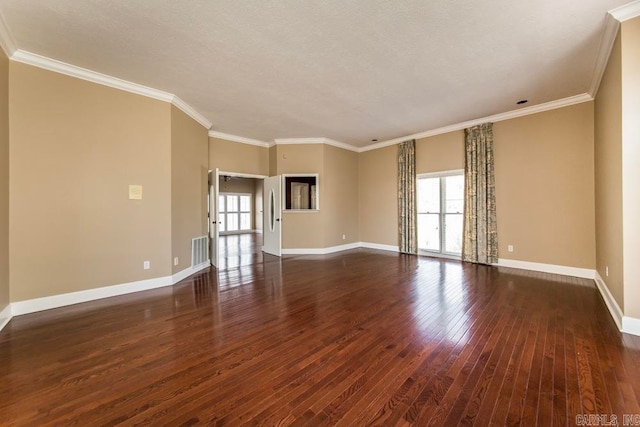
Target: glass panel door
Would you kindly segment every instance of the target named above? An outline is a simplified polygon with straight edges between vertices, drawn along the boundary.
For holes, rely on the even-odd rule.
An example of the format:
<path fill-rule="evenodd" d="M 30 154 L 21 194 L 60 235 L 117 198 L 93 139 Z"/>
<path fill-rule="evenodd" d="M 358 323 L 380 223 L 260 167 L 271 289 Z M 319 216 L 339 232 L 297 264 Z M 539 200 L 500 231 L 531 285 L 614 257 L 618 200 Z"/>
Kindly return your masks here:
<path fill-rule="evenodd" d="M 418 248 L 423 251 L 457 256 L 461 255 L 462 241 L 464 193 L 464 176 L 460 174 L 433 177 L 419 178 L 417 183 Z"/>
<path fill-rule="evenodd" d="M 252 199 L 251 195 L 245 194 L 236 194 L 224 193 L 219 196 L 219 222 L 220 226 L 219 230 L 222 232 L 229 232 L 248 231 L 252 230 Z"/>

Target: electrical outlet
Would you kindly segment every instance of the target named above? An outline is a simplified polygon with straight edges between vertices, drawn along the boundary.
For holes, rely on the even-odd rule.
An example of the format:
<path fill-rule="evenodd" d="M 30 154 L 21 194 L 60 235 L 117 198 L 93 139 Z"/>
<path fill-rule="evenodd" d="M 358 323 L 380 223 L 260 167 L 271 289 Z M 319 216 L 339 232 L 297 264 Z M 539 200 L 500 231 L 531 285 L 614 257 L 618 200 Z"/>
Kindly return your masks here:
<path fill-rule="evenodd" d="M 146 270 L 150 269 L 150 261 L 144 261 L 143 266 L 144 269 Z"/>
<path fill-rule="evenodd" d="M 609 275 L 609 269 L 607 265 L 605 268 L 605 276 L 608 277 Z"/>
<path fill-rule="evenodd" d="M 178 257 L 174 257 L 173 264 L 175 266 L 177 266 L 179 263 L 179 259 Z"/>
<path fill-rule="evenodd" d="M 513 252 L 514 250 L 514 246 L 512 245 L 508 245 L 507 249 L 509 253 L 510 252 Z"/>
<path fill-rule="evenodd" d="M 343 241 L 344 240 L 346 240 L 346 236 L 344 233 L 342 236 Z"/>

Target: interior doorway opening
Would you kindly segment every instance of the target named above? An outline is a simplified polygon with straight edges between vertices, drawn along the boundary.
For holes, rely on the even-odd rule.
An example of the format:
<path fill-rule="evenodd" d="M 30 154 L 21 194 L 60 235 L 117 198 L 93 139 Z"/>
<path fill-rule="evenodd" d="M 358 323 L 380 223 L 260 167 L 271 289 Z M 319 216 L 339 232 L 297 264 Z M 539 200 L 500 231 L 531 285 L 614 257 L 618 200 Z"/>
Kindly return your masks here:
<path fill-rule="evenodd" d="M 263 188 L 265 177 L 261 176 L 215 170 L 209 172 L 209 233 L 211 244 L 211 264 L 219 270 L 234 268 L 263 262 L 263 232 L 264 218 Z"/>

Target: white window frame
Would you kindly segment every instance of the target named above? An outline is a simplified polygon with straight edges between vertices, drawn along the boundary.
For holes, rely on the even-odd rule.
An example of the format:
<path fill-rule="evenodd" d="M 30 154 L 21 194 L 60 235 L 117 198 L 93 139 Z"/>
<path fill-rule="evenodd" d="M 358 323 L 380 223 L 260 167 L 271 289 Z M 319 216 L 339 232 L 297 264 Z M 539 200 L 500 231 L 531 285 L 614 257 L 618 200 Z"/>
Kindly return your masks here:
<path fill-rule="evenodd" d="M 227 225 L 226 221 L 228 213 L 226 209 L 226 196 L 238 196 L 238 211 L 232 212 L 230 213 L 237 213 L 238 221 L 238 227 L 240 227 L 241 221 L 240 215 L 248 213 L 253 221 L 254 210 L 253 212 L 253 195 L 250 193 L 226 192 L 220 192 L 218 197 L 224 196 L 225 203 L 224 206 L 224 211 L 222 210 L 223 206 L 221 206 L 218 199 L 218 215 L 225 214 L 225 221 L 224 225 L 225 231 L 222 231 L 218 234 L 222 235 L 243 234 L 255 231 L 252 228 L 239 230 L 229 231 L 227 229 Z M 240 207 L 241 205 L 240 200 L 240 196 L 249 196 L 249 203 L 250 211 L 242 211 Z"/>
<path fill-rule="evenodd" d="M 461 255 L 444 251 L 445 233 L 446 197 L 445 182 L 442 178 L 462 175 L 464 180 L 464 169 L 454 170 L 420 174 L 417 175 L 417 179 L 425 179 L 438 178 L 440 187 L 440 204 L 439 221 L 440 243 L 440 251 L 431 250 L 418 248 L 418 253 L 422 255 L 459 260 L 461 259 Z M 416 211 L 417 216 L 421 214 L 421 212 Z M 422 214 L 426 214 L 429 212 L 422 212 Z M 464 215 L 464 208 L 461 214 Z"/>

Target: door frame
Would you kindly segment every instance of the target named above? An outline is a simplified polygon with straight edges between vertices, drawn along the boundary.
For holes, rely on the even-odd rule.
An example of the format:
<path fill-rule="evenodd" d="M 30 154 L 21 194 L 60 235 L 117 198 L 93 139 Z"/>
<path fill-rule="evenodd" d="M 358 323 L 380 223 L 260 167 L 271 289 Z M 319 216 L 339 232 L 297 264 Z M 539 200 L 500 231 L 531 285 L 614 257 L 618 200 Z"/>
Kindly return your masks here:
<path fill-rule="evenodd" d="M 210 212 L 209 223 L 215 227 L 214 234 L 210 232 L 210 239 L 215 240 L 211 242 L 212 246 L 215 245 L 215 253 L 216 259 L 214 264 L 213 256 L 210 263 L 216 267 L 219 263 L 218 259 L 219 257 L 219 236 L 217 220 L 218 214 L 218 197 L 220 192 L 219 183 L 220 176 L 229 176 L 243 178 L 264 179 L 269 177 L 265 175 L 251 174 L 239 172 L 222 171 L 218 167 L 214 170 L 209 170 L 209 172 L 215 180 L 213 184 L 209 186 L 209 192 L 213 187 L 214 191 L 213 197 L 215 197 L 215 212 Z M 211 233 L 215 236 L 214 238 L 211 237 Z"/>

